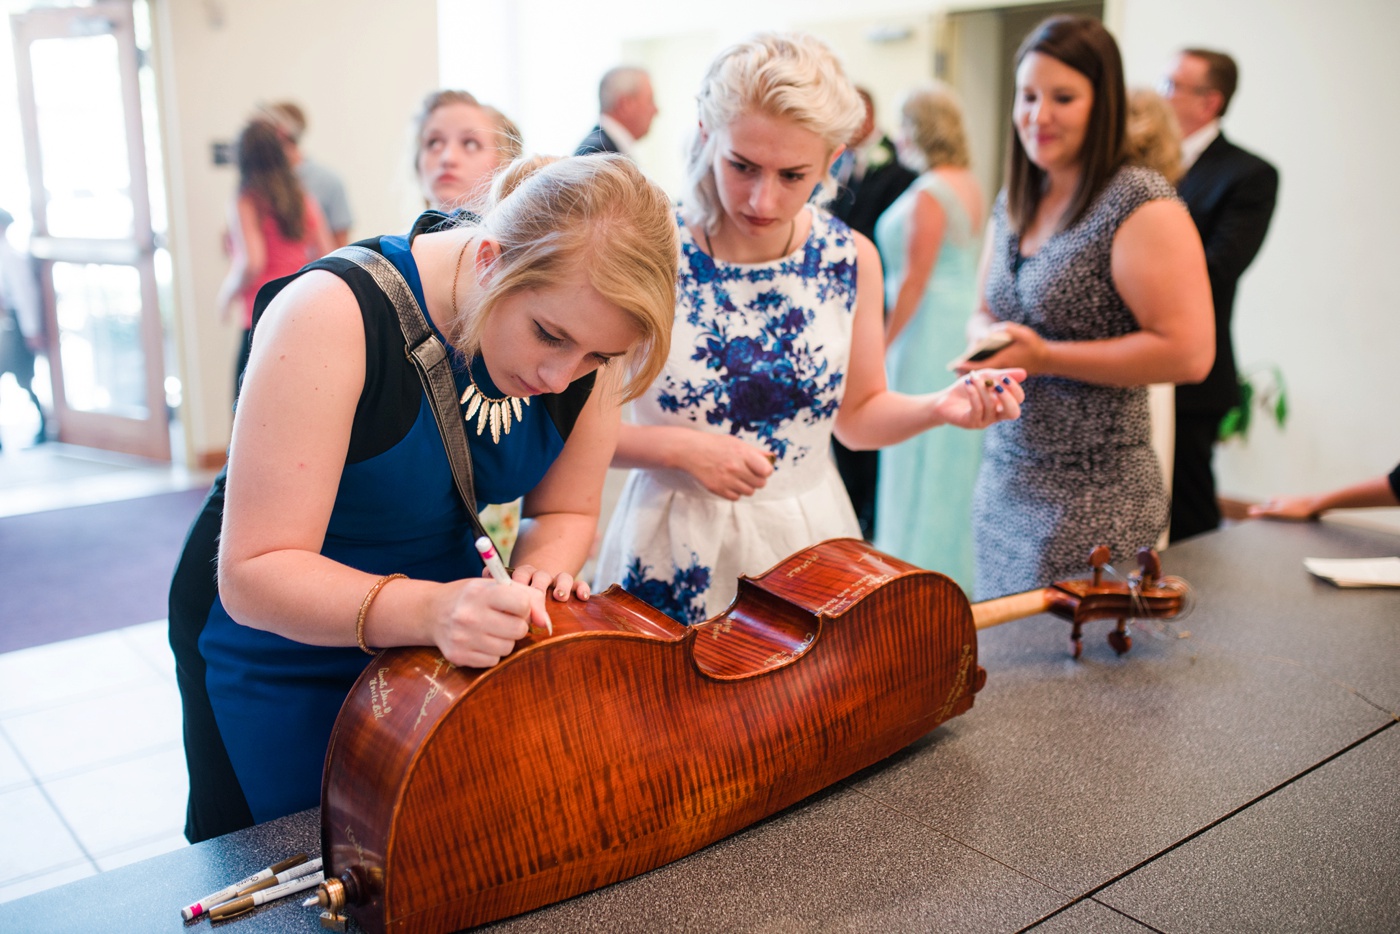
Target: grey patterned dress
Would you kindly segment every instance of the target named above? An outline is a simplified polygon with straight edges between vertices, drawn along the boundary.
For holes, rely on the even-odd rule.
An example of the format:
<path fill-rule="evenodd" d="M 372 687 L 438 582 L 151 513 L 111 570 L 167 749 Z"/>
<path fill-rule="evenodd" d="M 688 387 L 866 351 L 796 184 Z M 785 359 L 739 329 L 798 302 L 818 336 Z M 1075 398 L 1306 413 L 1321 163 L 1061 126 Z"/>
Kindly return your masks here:
<path fill-rule="evenodd" d="M 1147 387 L 1124 388 L 1096 385 L 1061 377 L 1036 375 L 1025 382 L 1026 398 L 1020 420 L 992 425 L 985 433 L 982 463 L 974 495 L 974 536 L 978 600 L 1030 590 L 1060 579 L 1084 575 L 1091 548 L 1107 543 L 1115 566 L 1130 565 L 1139 546 L 1155 544 L 1168 521 L 1168 501 L 1159 465 L 1151 445 Z M 1080 341 L 1117 337 L 1140 329 L 1116 288 L 1111 275 L 1111 247 L 1116 230 L 1137 208 L 1152 200 L 1177 198 L 1174 189 L 1158 174 L 1141 168 L 1123 168 L 1114 176 L 1076 224 L 1052 236 L 1033 256 L 1020 257 L 1019 238 L 1008 224 L 1004 191 L 994 209 L 995 238 L 986 286 L 988 307 L 998 319 L 1021 323 L 1051 341 Z"/>

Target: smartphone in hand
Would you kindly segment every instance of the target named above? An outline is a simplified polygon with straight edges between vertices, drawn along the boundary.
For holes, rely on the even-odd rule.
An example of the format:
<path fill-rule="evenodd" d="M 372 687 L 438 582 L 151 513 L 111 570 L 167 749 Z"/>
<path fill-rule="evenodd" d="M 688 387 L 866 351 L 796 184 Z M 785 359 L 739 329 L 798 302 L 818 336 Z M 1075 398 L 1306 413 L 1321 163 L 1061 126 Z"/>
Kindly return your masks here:
<path fill-rule="evenodd" d="M 1007 346 L 1014 342 L 1014 338 L 1005 330 L 995 330 L 989 332 L 973 344 L 960 356 L 949 363 L 947 368 L 951 371 L 955 371 L 961 366 L 967 363 L 975 363 L 988 359 Z"/>

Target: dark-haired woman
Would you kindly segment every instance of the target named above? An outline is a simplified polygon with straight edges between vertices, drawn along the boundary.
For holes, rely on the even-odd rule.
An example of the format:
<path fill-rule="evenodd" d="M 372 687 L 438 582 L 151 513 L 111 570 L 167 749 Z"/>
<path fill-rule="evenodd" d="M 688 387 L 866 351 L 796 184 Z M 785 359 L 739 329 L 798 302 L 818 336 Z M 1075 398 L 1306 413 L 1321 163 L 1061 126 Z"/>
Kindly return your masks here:
<path fill-rule="evenodd" d="M 235 397 L 249 358 L 254 300 L 258 291 L 265 283 L 293 274 L 309 261 L 334 249 L 329 229 L 315 200 L 304 191 L 287 158 L 280 136 L 270 123 L 256 119 L 243 128 L 237 142 L 239 189 L 230 204 L 228 223 L 231 266 L 218 294 L 217 305 L 223 320 L 227 321 L 236 299 L 241 297 L 242 339 L 235 377 Z"/>
<path fill-rule="evenodd" d="M 1168 499 L 1152 445 L 1146 385 L 1203 380 L 1214 358 L 1211 301 L 1203 249 L 1188 213 L 1169 183 L 1151 170 L 1124 166 L 1126 107 L 1120 55 L 1115 41 L 1097 20 L 1059 15 L 1043 22 L 1025 39 L 1018 53 L 1007 185 L 997 202 L 982 259 L 982 299 L 972 329 L 1004 328 L 1015 342 L 976 367 L 1022 367 L 1029 373 L 1023 417 L 988 428 L 974 501 L 977 593 L 982 598 L 1031 589 L 1082 572 L 1092 546 L 1109 544 L 1116 562 L 1130 561 L 1137 547 L 1155 544 L 1168 522 Z"/>

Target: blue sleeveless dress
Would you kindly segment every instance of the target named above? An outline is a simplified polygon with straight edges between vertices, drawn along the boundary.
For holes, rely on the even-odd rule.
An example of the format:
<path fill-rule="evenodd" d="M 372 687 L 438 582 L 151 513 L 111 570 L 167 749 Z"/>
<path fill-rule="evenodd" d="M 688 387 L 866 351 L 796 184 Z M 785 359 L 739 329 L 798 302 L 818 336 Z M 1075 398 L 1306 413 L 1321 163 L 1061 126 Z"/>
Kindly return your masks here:
<path fill-rule="evenodd" d="M 214 576 L 225 477 L 219 476 L 192 530 L 171 586 L 170 628 L 185 716 L 185 745 L 191 785 L 186 835 L 195 841 L 319 805 L 322 767 L 332 726 L 349 689 L 371 658 L 357 649 L 307 645 L 235 622 L 218 597 Z M 326 557 L 371 574 L 405 573 L 411 578 L 446 582 L 481 575 L 469 517 L 457 494 L 436 421 L 415 371 L 404 355 L 404 342 L 393 306 L 358 266 L 332 256 L 307 266 L 338 274 L 359 298 L 366 332 L 366 383 L 356 411 L 349 449 L 321 552 Z M 511 502 L 534 487 L 556 459 L 593 385 L 591 375 L 558 395 L 536 397 L 524 410 L 524 419 L 496 444 L 467 425 L 478 504 Z M 360 244 L 381 251 L 401 272 L 426 311 L 421 284 L 410 250 L 411 237 L 444 220 L 431 212 L 419 220 L 410 236 L 383 237 Z M 471 369 L 478 384 L 491 397 L 501 396 L 478 358 Z M 459 393 L 468 382 L 465 360 L 453 362 Z M 271 284 L 259 300 L 263 307 L 291 278 Z"/>

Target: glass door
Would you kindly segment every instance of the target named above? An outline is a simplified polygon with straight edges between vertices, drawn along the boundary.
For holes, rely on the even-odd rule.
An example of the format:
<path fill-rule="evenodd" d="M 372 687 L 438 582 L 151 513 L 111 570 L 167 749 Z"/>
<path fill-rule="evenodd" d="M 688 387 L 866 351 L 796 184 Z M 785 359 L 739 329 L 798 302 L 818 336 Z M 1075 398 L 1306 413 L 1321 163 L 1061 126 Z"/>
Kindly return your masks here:
<path fill-rule="evenodd" d="M 155 273 L 155 256 L 133 9 L 131 0 L 104 0 L 91 6 L 39 9 L 11 16 L 34 228 L 29 250 L 38 261 L 45 308 L 55 413 L 61 441 L 169 461 L 171 457 L 164 384 L 163 332 Z"/>

